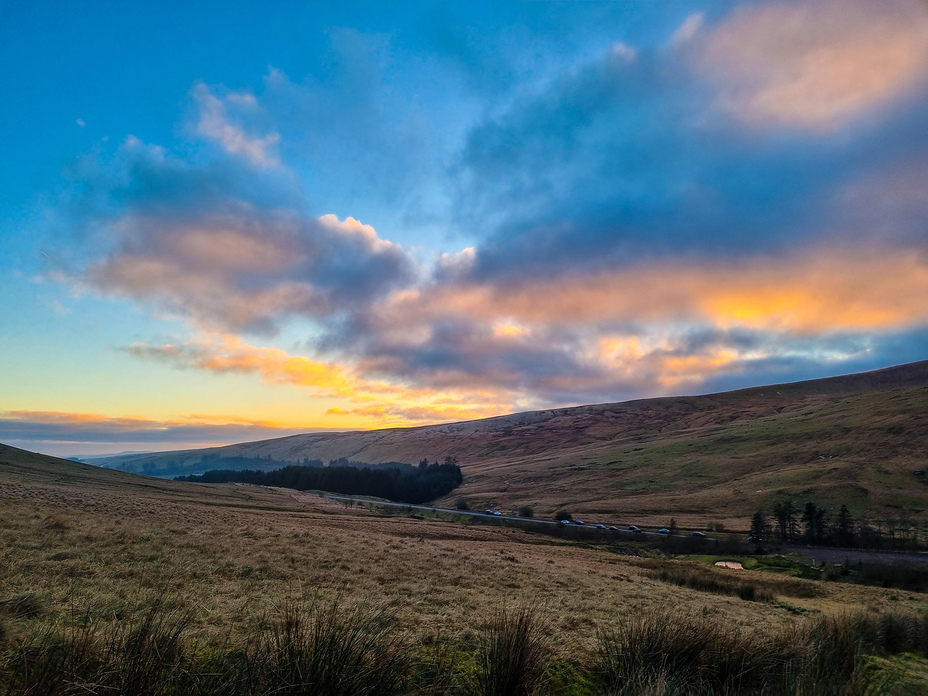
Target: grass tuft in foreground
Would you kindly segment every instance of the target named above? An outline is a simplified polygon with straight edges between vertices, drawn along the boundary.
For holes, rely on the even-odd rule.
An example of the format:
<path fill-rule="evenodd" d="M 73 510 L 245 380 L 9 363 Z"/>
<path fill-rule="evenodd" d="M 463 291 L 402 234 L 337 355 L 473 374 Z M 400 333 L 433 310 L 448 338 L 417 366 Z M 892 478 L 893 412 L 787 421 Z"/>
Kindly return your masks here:
<path fill-rule="evenodd" d="M 550 629 L 541 618 L 538 611 L 530 607 L 523 607 L 515 610 L 499 609 L 493 618 L 481 641 L 478 666 L 478 693 L 482 696 L 529 696 L 538 693 L 544 681 L 546 670 L 553 654 L 550 638 Z"/>
<path fill-rule="evenodd" d="M 337 601 L 326 605 L 313 600 L 307 605 L 291 599 L 282 608 L 279 615 L 264 632 L 257 648 L 248 654 L 247 663 L 250 691 L 261 693 L 342 696 L 401 693 L 411 668 L 408 649 L 389 614 L 379 610 L 367 613 L 360 609 L 342 610 Z"/>
<path fill-rule="evenodd" d="M 336 602 L 290 600 L 251 632 L 243 643 L 203 644 L 190 637 L 187 618 L 157 601 L 117 622 L 97 623 L 89 613 L 71 615 L 70 621 L 37 626 L 30 635 L 10 637 L 0 648 L 0 694 L 59 696 L 94 693 L 175 696 L 322 694 L 328 695 L 457 694 L 477 696 L 550 694 L 659 695 L 664 696 L 767 694 L 771 696 L 836 696 L 848 694 L 919 693 L 928 679 L 928 616 L 897 613 L 852 615 L 799 622 L 774 631 L 744 629 L 715 618 L 666 612 L 644 612 L 631 615 L 600 635 L 595 655 L 586 655 L 578 644 L 571 654 L 556 649 L 548 624 L 534 608 L 496 611 L 474 641 L 438 637 L 416 644 L 397 628 L 391 615 L 379 609 L 348 608 Z"/>
<path fill-rule="evenodd" d="M 142 695 L 163 693 L 164 687 L 180 680 L 184 655 L 181 639 L 187 623 L 186 617 L 166 610 L 161 602 L 157 602 L 136 622 L 109 623 L 101 630 L 86 614 L 66 629 L 57 624 L 40 630 L 12 653 L 7 666 L 10 674 L 7 689 L 8 693 L 42 696 L 60 694 L 101 693 L 137 694 Z"/>
<path fill-rule="evenodd" d="M 802 625 L 771 633 L 746 634 L 713 620 L 665 613 L 655 613 L 629 617 L 615 629 L 600 635 L 597 673 L 602 693 L 615 695 L 660 694 L 682 696 L 701 694 L 752 694 L 825 696 L 864 692 L 868 683 L 872 683 L 874 670 L 863 669 L 874 656 L 925 654 L 928 618 L 902 614 L 889 614 L 873 617 L 863 615 L 820 619 L 809 625 Z M 914 657 L 915 664 L 923 664 L 925 660 Z"/>

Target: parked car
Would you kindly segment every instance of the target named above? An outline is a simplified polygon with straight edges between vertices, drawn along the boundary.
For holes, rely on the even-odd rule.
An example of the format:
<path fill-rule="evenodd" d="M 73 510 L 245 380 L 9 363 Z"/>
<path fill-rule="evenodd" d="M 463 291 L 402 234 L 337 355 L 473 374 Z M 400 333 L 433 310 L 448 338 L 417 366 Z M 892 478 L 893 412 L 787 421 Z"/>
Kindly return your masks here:
<path fill-rule="evenodd" d="M 485 514 L 489 515 L 493 515 L 494 514 L 492 510 L 491 509 L 487 509 L 486 511 L 485 509 Z"/>
<path fill-rule="evenodd" d="M 665 534 L 669 535 L 670 534 L 670 530 L 666 528 L 662 528 L 657 531 L 661 534 Z"/>
<path fill-rule="evenodd" d="M 566 519 L 560 521 L 560 524 L 565 525 L 569 525 L 570 523 L 570 521 Z"/>
<path fill-rule="evenodd" d="M 693 531 L 691 536 L 698 537 L 706 537 L 706 535 L 700 531 Z"/>
<path fill-rule="evenodd" d="M 501 516 L 502 513 L 499 511 L 494 511 L 492 514 L 495 516 Z"/>
<path fill-rule="evenodd" d="M 581 520 L 575 520 L 574 523 L 576 525 L 584 525 L 584 522 Z"/>
<path fill-rule="evenodd" d="M 628 531 L 633 532 L 640 533 L 642 530 L 638 527 L 634 525 L 630 525 L 628 528 Z"/>
<path fill-rule="evenodd" d="M 606 529 L 616 531 L 618 530 L 618 528 L 614 526 L 610 526 Z"/>
<path fill-rule="evenodd" d="M 597 524 L 596 527 L 596 529 L 606 529 L 606 526 L 602 524 Z"/>

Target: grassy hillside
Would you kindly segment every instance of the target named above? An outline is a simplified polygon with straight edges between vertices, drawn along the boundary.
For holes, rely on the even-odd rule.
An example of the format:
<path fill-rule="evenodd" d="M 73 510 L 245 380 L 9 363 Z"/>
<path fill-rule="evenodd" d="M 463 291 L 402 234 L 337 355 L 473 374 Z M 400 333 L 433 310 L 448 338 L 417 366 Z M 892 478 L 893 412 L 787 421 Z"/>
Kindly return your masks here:
<path fill-rule="evenodd" d="M 532 412 L 446 425 L 341 433 L 310 434 L 210 449 L 109 458 L 96 463 L 139 473 L 166 475 L 208 469 L 221 457 L 270 457 L 281 462 L 345 457 L 372 462 L 433 460 L 456 455 L 465 471 L 465 483 L 453 496 L 469 498 L 475 505 L 495 504 L 507 509 L 531 503 L 544 515 L 562 506 L 581 514 L 613 520 L 652 520 L 663 524 L 671 514 L 693 526 L 715 521 L 743 527 L 751 512 L 784 499 L 815 502 L 833 508 L 845 502 L 857 516 L 924 518 L 928 503 L 928 477 L 915 472 L 928 470 L 928 361 L 868 373 L 694 397 L 673 397 Z"/>

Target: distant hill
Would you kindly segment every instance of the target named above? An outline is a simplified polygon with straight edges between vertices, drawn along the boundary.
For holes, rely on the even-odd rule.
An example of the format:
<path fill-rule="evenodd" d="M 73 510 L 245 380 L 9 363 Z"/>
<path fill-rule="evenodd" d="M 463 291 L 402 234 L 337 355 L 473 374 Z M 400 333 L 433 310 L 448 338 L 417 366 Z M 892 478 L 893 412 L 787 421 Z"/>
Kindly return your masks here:
<path fill-rule="evenodd" d="M 865 373 L 692 397 L 669 397 L 529 412 L 467 422 L 410 428 L 308 434 L 214 448 L 111 457 L 94 460 L 98 465 L 157 476 L 196 473 L 221 466 L 223 458 L 269 458 L 275 462 L 342 458 L 369 462 L 434 460 L 455 455 L 464 469 L 465 481 L 454 497 L 468 497 L 478 505 L 494 503 L 504 506 L 535 504 L 544 513 L 563 506 L 583 515 L 664 517 L 672 513 L 685 518 L 736 520 L 781 499 L 812 500 L 824 505 L 848 504 L 856 514 L 923 517 L 928 506 L 928 483 L 922 471 L 928 469 L 928 361 Z"/>

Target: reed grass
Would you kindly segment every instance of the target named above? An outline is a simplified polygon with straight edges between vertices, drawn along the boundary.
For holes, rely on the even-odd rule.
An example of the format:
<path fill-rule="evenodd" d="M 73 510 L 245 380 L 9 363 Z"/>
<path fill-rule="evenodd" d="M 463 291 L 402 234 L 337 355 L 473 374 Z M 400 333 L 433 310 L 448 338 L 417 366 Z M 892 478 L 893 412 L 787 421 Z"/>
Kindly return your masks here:
<path fill-rule="evenodd" d="M 402 635 L 395 628 L 392 615 L 382 610 L 344 609 L 338 602 L 324 603 L 313 600 L 307 604 L 297 600 L 288 600 L 280 610 L 279 616 L 265 629 L 255 649 L 247 654 L 249 680 L 251 689 L 260 693 L 336 696 L 359 696 L 402 693 L 411 669 L 408 647 Z"/>
<path fill-rule="evenodd" d="M 728 696 L 762 693 L 771 695 L 834 696 L 864 692 L 868 676 L 864 667 L 867 656 L 913 655 L 919 653 L 924 663 L 928 617 L 905 614 L 888 614 L 880 616 L 852 615 L 835 618 L 828 617 L 771 632 L 748 633 L 708 618 L 659 612 L 628 617 L 616 629 L 602 633 L 599 640 L 596 671 L 601 693 L 618 696 L 652 694 L 683 696 L 702 694 L 724 694 Z"/>
<path fill-rule="evenodd" d="M 189 633 L 188 617 L 158 599 L 141 610 L 123 609 L 121 621 L 98 622 L 89 611 L 73 615 L 67 624 L 38 622 L 32 635 L 11 637 L 0 648 L 0 695 L 70 696 L 78 694 L 138 694 L 144 696 L 295 695 L 368 696 L 401 694 L 483 696 L 525 696 L 545 694 L 597 694 L 616 696 L 655 694 L 664 696 L 768 694 L 772 696 L 836 696 L 848 694 L 892 693 L 899 673 L 916 685 L 928 672 L 928 616 L 904 613 L 862 614 L 808 619 L 774 629 L 747 629 L 712 616 L 664 611 L 643 611 L 628 615 L 611 628 L 602 630 L 591 655 L 578 643 L 569 651 L 556 645 L 551 626 L 538 608 L 498 609 L 485 624 L 471 629 L 464 640 L 460 634 L 414 643 L 388 612 L 379 607 L 347 606 L 338 601 L 288 600 L 256 626 L 245 641 L 204 644 Z"/>
<path fill-rule="evenodd" d="M 549 627 L 535 608 L 524 606 L 513 610 L 501 609 L 497 610 L 481 640 L 478 665 L 478 686 L 477 693 L 481 696 L 532 696 L 538 693 L 545 679 L 546 670 L 553 654 Z"/>

